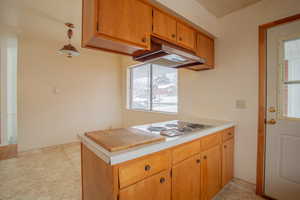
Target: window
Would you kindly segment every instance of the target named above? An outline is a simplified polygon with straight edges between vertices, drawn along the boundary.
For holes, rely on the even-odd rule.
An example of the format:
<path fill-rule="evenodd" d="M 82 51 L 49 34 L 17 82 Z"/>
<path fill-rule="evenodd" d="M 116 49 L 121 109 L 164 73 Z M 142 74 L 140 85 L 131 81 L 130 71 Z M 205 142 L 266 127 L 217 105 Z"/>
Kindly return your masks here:
<path fill-rule="evenodd" d="M 170 68 L 158 65 L 150 64 L 145 64 L 130 68 L 129 69 L 130 80 L 129 87 L 129 109 L 140 110 L 152 111 L 165 112 L 169 112 L 176 113 L 178 105 L 177 88 L 177 70 L 173 68 Z"/>
<path fill-rule="evenodd" d="M 283 60 L 281 68 L 281 89 L 280 94 L 281 102 L 281 112 L 284 118 L 300 118 L 300 37 L 295 39 L 283 41 L 283 46 L 282 44 L 283 52 L 282 58 Z"/>

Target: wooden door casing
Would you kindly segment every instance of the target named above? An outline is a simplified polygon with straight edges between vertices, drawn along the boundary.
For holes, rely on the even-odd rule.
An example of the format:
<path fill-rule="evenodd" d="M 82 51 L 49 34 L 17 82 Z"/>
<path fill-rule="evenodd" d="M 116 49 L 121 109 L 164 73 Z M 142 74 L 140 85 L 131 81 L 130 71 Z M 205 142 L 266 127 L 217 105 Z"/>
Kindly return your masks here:
<path fill-rule="evenodd" d="M 179 163 L 172 168 L 172 200 L 200 200 L 200 194 L 201 186 L 200 188 L 201 180 L 201 167 L 200 169 L 201 161 L 200 154 L 196 155 L 194 155 L 194 156 Z"/>

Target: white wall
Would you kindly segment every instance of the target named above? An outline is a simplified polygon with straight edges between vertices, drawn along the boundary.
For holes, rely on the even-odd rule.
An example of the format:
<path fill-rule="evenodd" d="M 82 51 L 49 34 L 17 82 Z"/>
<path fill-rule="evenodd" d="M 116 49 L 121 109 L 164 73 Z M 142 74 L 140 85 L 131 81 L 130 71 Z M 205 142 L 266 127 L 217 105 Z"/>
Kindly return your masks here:
<path fill-rule="evenodd" d="M 118 55 L 103 52 L 84 49 L 80 49 L 81 55 L 70 59 L 63 55 L 59 55 L 56 51 L 64 45 L 59 42 L 38 40 L 31 38 L 21 36 L 19 46 L 19 100 L 18 104 L 19 108 L 19 127 L 18 140 L 19 150 L 22 151 L 47 146 L 71 142 L 77 140 L 77 134 L 87 131 L 119 127 L 122 126 L 121 105 L 121 75 L 120 60 Z"/>
<path fill-rule="evenodd" d="M 295 14 L 300 12 L 300 0 L 266 0 L 247 8 L 218 19 L 217 35 L 219 36 L 216 40 L 216 69 L 207 71 L 196 72 L 185 70 L 180 70 L 179 75 L 179 111 L 178 116 L 174 115 L 169 116 L 163 114 L 147 113 L 124 110 L 123 114 L 124 118 L 124 126 L 128 126 L 134 124 L 171 119 L 177 117 L 189 116 L 230 120 L 235 120 L 238 124 L 236 129 L 235 146 L 235 177 L 254 183 L 256 182 L 256 164 L 257 142 L 258 90 L 258 25 Z M 237 99 L 245 100 L 247 109 L 235 109 L 235 103 Z M 130 64 L 130 59 L 123 58 L 123 66 Z M 123 70 L 123 77 L 125 77 L 125 70 Z M 210 29 L 209 24 L 207 24 L 208 31 Z M 214 25 L 210 30 L 215 30 Z M 190 15 L 196 14 L 191 12 Z M 123 84 L 127 81 L 123 80 Z"/>

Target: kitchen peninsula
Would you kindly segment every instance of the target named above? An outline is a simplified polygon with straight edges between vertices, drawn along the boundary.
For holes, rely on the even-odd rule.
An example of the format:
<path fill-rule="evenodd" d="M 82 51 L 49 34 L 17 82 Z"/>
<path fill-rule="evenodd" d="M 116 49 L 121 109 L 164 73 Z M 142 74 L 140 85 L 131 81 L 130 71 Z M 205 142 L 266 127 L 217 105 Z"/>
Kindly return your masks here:
<path fill-rule="evenodd" d="M 83 200 L 141 200 L 184 200 L 208 200 L 213 198 L 233 177 L 234 123 L 221 121 L 209 120 L 195 120 L 188 123 L 184 121 L 176 120 L 172 121 L 150 124 L 132 127 L 128 129 L 120 129 L 105 131 L 100 131 L 92 132 L 80 135 L 81 143 L 82 165 L 82 191 Z M 123 147 L 115 148 L 108 148 L 110 145 L 116 147 L 116 144 L 123 144 Z M 171 133 L 173 137 L 165 136 Z M 131 147 L 131 141 L 135 142 Z M 124 136 L 117 135 L 123 133 Z M 139 145 L 137 141 L 141 142 Z"/>

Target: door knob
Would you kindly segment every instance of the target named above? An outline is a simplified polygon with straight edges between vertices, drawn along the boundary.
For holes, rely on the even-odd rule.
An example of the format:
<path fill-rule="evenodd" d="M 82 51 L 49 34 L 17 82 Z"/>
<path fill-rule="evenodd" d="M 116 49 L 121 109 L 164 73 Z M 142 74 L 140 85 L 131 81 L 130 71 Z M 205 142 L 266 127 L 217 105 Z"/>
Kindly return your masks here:
<path fill-rule="evenodd" d="M 267 110 L 272 113 L 276 112 L 276 108 L 273 106 L 272 106 Z"/>
<path fill-rule="evenodd" d="M 274 119 L 271 119 L 267 121 L 267 124 L 273 125 L 277 123 L 278 122 Z"/>

